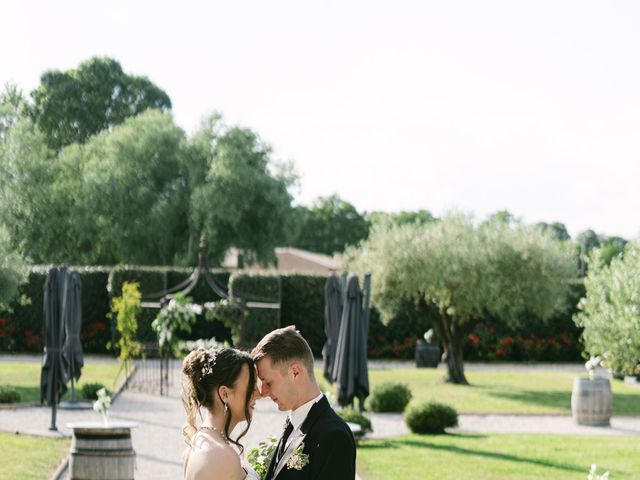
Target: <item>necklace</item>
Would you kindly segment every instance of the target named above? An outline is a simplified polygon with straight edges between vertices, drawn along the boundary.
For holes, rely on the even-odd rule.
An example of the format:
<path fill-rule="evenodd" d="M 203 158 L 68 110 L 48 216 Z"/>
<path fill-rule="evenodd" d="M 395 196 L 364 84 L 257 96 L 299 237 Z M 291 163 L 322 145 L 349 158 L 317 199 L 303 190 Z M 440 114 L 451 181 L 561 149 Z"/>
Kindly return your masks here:
<path fill-rule="evenodd" d="M 219 434 L 226 443 L 229 444 L 229 441 L 225 433 L 214 426 L 203 425 L 199 428 L 214 431 Z"/>

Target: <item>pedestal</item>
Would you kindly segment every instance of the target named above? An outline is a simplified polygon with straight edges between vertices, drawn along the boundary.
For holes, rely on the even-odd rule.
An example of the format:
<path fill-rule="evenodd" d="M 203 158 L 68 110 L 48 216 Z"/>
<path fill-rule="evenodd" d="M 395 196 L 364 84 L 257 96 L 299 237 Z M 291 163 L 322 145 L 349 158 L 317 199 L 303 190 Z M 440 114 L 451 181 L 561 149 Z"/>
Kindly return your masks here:
<path fill-rule="evenodd" d="M 131 428 L 135 428 L 138 424 L 130 422 L 112 422 L 106 425 L 102 422 L 80 422 L 67 424 L 73 431 L 73 437 L 70 451 L 69 474 L 70 480 L 134 480 L 135 460 L 135 452 L 132 446 L 131 435 Z"/>

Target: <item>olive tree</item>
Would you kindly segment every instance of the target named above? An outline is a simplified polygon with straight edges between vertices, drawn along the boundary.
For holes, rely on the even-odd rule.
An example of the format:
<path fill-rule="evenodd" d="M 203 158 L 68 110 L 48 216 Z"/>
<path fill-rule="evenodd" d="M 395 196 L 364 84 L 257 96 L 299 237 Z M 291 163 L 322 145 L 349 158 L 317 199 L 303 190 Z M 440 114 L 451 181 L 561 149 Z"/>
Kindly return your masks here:
<path fill-rule="evenodd" d="M 579 302 L 579 311 L 574 318 L 578 326 L 584 327 L 582 338 L 587 352 L 592 355 L 602 355 L 606 365 L 616 372 L 632 375 L 640 374 L 640 247 L 636 244 L 629 244 L 621 256 L 614 257 L 608 267 L 601 259 L 598 250 L 592 252 L 589 262 L 589 272 L 585 280 L 586 296 Z"/>
<path fill-rule="evenodd" d="M 534 315 L 543 320 L 549 319 L 554 313 L 565 306 L 570 280 L 578 276 L 569 247 L 538 228 L 497 222 L 486 222 L 476 227 L 471 217 L 452 213 L 436 223 L 396 225 L 382 223 L 374 225 L 368 238 L 359 248 L 349 250 L 346 255 L 349 267 L 355 271 L 372 273 L 372 289 L 373 301 L 381 311 L 384 318 L 389 318 L 404 298 L 411 298 L 425 315 L 430 315 L 435 331 L 443 345 L 448 369 L 447 381 L 460 384 L 468 384 L 464 372 L 462 342 L 479 320 L 488 315 L 512 325 L 518 325 L 526 314 Z M 435 309 L 438 315 L 430 314 Z"/>

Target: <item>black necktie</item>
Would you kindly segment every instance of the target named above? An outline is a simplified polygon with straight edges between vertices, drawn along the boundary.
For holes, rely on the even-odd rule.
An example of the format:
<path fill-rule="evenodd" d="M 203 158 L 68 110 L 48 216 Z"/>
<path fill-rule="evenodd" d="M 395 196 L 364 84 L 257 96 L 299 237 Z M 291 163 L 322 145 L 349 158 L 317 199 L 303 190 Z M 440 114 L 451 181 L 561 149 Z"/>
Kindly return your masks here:
<path fill-rule="evenodd" d="M 293 430 L 293 426 L 288 416 L 285 423 L 285 427 L 283 435 L 281 440 L 281 444 L 279 446 L 276 457 L 276 463 L 280 460 L 285 450 L 285 446 L 289 437 Z"/>

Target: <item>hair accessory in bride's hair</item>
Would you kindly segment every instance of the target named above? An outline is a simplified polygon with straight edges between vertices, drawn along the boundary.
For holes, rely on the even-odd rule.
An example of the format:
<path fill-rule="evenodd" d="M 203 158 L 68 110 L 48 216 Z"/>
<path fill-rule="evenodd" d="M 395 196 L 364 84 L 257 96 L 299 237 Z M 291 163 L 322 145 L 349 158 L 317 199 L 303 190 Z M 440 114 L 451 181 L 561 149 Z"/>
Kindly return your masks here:
<path fill-rule="evenodd" d="M 205 350 L 206 360 L 203 366 L 202 371 L 202 378 L 213 373 L 213 368 L 216 363 L 217 351 L 213 348 L 209 348 L 211 349 Z"/>

